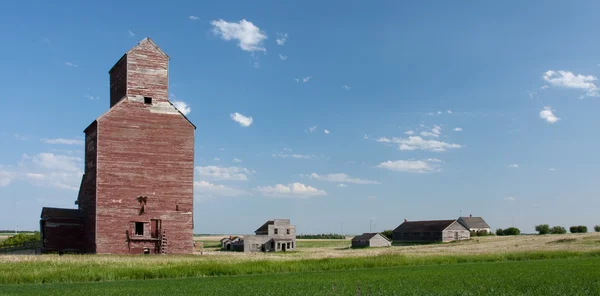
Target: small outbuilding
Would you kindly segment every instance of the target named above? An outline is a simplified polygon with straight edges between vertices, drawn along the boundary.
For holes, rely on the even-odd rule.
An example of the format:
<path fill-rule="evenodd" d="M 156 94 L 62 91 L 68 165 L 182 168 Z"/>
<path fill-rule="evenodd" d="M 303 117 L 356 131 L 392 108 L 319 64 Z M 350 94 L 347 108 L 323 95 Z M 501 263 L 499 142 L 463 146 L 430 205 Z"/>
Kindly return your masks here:
<path fill-rule="evenodd" d="M 386 247 L 391 246 L 391 242 L 384 236 L 380 233 L 364 233 L 361 235 L 357 236 L 352 239 L 351 243 L 353 248 L 368 247 Z"/>
<path fill-rule="evenodd" d="M 474 217 L 470 214 L 469 217 L 460 217 L 457 221 L 467 228 L 472 232 L 482 232 L 491 233 L 491 229 L 490 227 L 482 217 Z"/>
<path fill-rule="evenodd" d="M 398 226 L 393 232 L 393 242 L 407 242 L 411 243 L 416 242 L 446 242 L 470 239 L 470 230 L 456 220 L 441 220 L 419 221 L 406 221 Z"/>

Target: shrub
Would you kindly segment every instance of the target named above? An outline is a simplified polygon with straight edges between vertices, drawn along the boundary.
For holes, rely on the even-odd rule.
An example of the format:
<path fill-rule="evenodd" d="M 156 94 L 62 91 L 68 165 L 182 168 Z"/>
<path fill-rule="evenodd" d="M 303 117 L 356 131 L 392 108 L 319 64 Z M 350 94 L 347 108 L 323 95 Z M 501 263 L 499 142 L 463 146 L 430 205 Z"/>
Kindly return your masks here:
<path fill-rule="evenodd" d="M 563 234 L 567 233 L 566 229 L 563 227 L 559 226 L 555 226 L 551 228 L 550 231 L 551 234 Z"/>
<path fill-rule="evenodd" d="M 580 225 L 578 226 L 571 226 L 569 229 L 570 232 L 573 233 L 587 233 L 587 226 Z"/>
<path fill-rule="evenodd" d="M 499 227 L 496 231 L 496 235 L 501 236 L 505 235 L 504 234 L 504 230 L 500 228 Z"/>
<path fill-rule="evenodd" d="M 541 235 L 548 234 L 550 233 L 550 226 L 547 224 L 540 224 L 535 226 L 535 230 Z"/>
<path fill-rule="evenodd" d="M 518 228 L 512 227 L 506 228 L 503 232 L 504 235 L 520 235 L 520 230 Z"/>
<path fill-rule="evenodd" d="M 390 240 L 392 240 L 393 230 L 384 230 L 381 234 Z"/>
<path fill-rule="evenodd" d="M 596 225 L 594 228 L 595 232 L 600 232 L 600 225 Z"/>
<path fill-rule="evenodd" d="M 40 234 L 39 232 L 36 232 L 32 233 L 20 233 L 16 235 L 10 237 L 5 240 L 0 246 L 14 246 L 23 244 L 28 242 L 32 242 L 39 241 L 40 239 Z"/>
<path fill-rule="evenodd" d="M 488 236 L 493 234 L 486 232 L 488 231 L 482 230 L 478 231 L 471 231 L 470 234 L 471 237 L 480 236 Z"/>

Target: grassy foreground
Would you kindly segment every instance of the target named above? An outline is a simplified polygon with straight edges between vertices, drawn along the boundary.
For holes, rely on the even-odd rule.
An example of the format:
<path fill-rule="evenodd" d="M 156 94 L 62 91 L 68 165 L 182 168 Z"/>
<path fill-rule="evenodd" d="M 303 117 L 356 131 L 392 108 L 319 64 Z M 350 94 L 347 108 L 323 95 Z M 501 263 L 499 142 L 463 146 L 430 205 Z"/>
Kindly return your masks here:
<path fill-rule="evenodd" d="M 248 295 L 545 295 L 600 295 L 600 257 L 586 258 L 555 259 L 515 262 L 484 262 L 464 264 L 394 267 L 356 270 L 290 273 L 280 274 L 183 279 L 89 283 L 34 285 L 8 285 L 0 286 L 0 294 L 5 295 L 172 295 L 220 295 L 229 294 L 235 291 Z"/>
<path fill-rule="evenodd" d="M 218 276 L 293 273 L 356 270 L 410 266 L 445 265 L 468 263 L 484 263 L 555 259 L 600 259 L 600 251 L 585 252 L 571 251 L 546 251 L 541 252 L 507 253 L 483 255 L 447 255 L 425 256 L 387 255 L 339 258 L 272 260 L 267 259 L 251 260 L 219 260 L 209 257 L 189 256 L 99 256 L 91 255 L 11 257 L 15 259 L 0 261 L 0 284 L 45 283 L 69 283 L 126 280 L 187 278 Z"/>

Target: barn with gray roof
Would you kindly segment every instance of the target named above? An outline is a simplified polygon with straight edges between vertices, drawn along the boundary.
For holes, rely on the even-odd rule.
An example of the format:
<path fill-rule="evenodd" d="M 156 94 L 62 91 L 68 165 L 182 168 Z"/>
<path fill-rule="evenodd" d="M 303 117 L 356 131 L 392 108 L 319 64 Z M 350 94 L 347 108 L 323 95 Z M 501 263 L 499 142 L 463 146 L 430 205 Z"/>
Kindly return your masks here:
<path fill-rule="evenodd" d="M 456 220 L 441 220 L 419 221 L 406 221 L 398 226 L 393 232 L 393 242 L 400 242 L 412 243 L 419 242 L 448 242 L 458 240 L 470 239 L 470 230 Z"/>
<path fill-rule="evenodd" d="M 459 217 L 458 222 L 465 226 L 467 228 L 472 232 L 477 232 L 484 231 L 488 233 L 491 233 L 491 229 L 490 227 L 482 217 L 474 217 L 471 215 L 468 217 Z"/>

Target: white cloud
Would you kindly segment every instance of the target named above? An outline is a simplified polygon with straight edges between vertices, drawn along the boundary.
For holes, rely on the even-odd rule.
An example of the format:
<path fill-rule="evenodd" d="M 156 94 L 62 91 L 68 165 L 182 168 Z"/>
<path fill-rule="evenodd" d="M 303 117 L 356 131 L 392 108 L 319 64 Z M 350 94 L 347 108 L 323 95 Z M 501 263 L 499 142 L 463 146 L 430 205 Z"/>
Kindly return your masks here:
<path fill-rule="evenodd" d="M 401 172 L 418 173 L 425 173 L 436 172 L 440 170 L 438 165 L 433 161 L 421 160 L 397 160 L 395 161 L 389 161 L 383 162 L 375 167 L 385 169 Z"/>
<path fill-rule="evenodd" d="M 414 131 L 410 130 L 405 132 L 404 133 L 404 134 L 409 135 L 413 135 L 414 133 Z"/>
<path fill-rule="evenodd" d="M 199 20 L 199 17 L 197 16 L 189 16 L 189 19 L 194 21 Z"/>
<path fill-rule="evenodd" d="M 287 154 L 283 153 L 279 152 L 281 153 L 272 154 L 272 157 L 279 158 L 285 158 L 304 159 L 310 159 L 314 157 L 315 156 L 310 155 L 296 154 Z"/>
<path fill-rule="evenodd" d="M 317 126 L 312 126 L 308 128 L 307 132 L 312 133 L 316 130 Z"/>
<path fill-rule="evenodd" d="M 544 85 L 539 88 L 543 90 L 545 89 L 548 89 L 550 87 L 548 85 Z"/>
<path fill-rule="evenodd" d="M 42 187 L 50 187 L 78 191 L 81 180 L 83 163 L 81 158 L 55 154 L 51 153 L 41 153 L 31 156 L 24 154 L 17 168 L 3 169 L 0 166 L 0 186 L 7 186 L 14 180 L 22 180 L 26 181 L 32 185 Z"/>
<path fill-rule="evenodd" d="M 442 162 L 442 160 L 435 158 L 428 158 L 427 161 L 430 162 Z"/>
<path fill-rule="evenodd" d="M 330 134 L 330 131 L 326 129 L 325 129 L 322 131 L 326 134 Z"/>
<path fill-rule="evenodd" d="M 231 119 L 237 122 L 242 126 L 245 127 L 249 127 L 253 122 L 253 118 L 251 117 L 247 117 L 239 113 L 235 112 L 235 113 L 230 114 Z"/>
<path fill-rule="evenodd" d="M 309 76 L 302 78 L 303 79 L 295 78 L 296 83 L 297 82 L 303 81 L 301 82 L 306 83 L 312 78 L 312 77 L 313 76 Z"/>
<path fill-rule="evenodd" d="M 216 157 L 212 160 L 216 161 L 220 161 L 220 158 Z"/>
<path fill-rule="evenodd" d="M 519 165 L 517 164 L 511 164 L 507 166 L 510 168 L 519 168 Z"/>
<path fill-rule="evenodd" d="M 288 34 L 286 33 L 277 33 L 276 36 L 277 36 L 276 41 L 277 44 L 281 46 L 283 46 L 287 40 L 288 36 Z"/>
<path fill-rule="evenodd" d="M 129 35 L 132 37 L 136 36 L 135 33 L 130 30 L 128 30 Z"/>
<path fill-rule="evenodd" d="M 13 174 L 7 171 L 0 170 L 0 187 L 4 187 L 9 185 L 12 182 L 13 178 Z"/>
<path fill-rule="evenodd" d="M 332 174 L 320 175 L 316 173 L 311 174 L 306 176 L 312 179 L 320 180 L 335 183 L 340 183 L 363 184 L 380 184 L 380 182 L 370 180 L 366 180 L 357 178 L 353 178 L 348 175 L 344 173 L 336 173 Z"/>
<path fill-rule="evenodd" d="M 399 144 L 399 149 L 404 151 L 421 150 L 440 152 L 446 151 L 448 149 L 453 149 L 462 148 L 462 146 L 458 144 L 453 144 L 435 140 L 425 140 L 418 136 L 410 136 L 407 138 L 395 138 L 389 139 L 384 137 L 377 139 L 378 142 L 389 143 L 394 143 Z"/>
<path fill-rule="evenodd" d="M 288 59 L 288 57 L 284 55 L 280 54 L 279 53 L 279 57 L 281 60 L 285 60 L 284 61 Z"/>
<path fill-rule="evenodd" d="M 244 168 L 233 166 L 228 167 L 210 166 L 197 166 L 196 170 L 199 176 L 209 178 L 216 180 L 227 180 L 244 181 L 248 180 L 248 175 L 254 173 L 246 168 Z"/>
<path fill-rule="evenodd" d="M 232 162 L 237 163 L 241 163 L 242 161 L 242 160 L 238 158 L 234 158 L 233 157 Z"/>
<path fill-rule="evenodd" d="M 15 139 L 23 141 L 26 141 L 30 139 L 26 136 L 21 134 L 14 134 Z"/>
<path fill-rule="evenodd" d="M 338 184 L 337 187 L 344 188 L 349 187 L 345 184 Z"/>
<path fill-rule="evenodd" d="M 441 133 L 441 127 L 437 125 L 435 125 L 431 132 L 424 131 L 420 133 L 421 136 L 428 137 L 434 137 L 438 138 Z"/>
<path fill-rule="evenodd" d="M 591 96 L 596 97 L 600 96 L 598 89 L 594 83 L 598 79 L 594 76 L 590 75 L 584 75 L 578 74 L 576 75 L 569 71 L 557 70 L 559 71 L 547 70 L 543 75 L 543 79 L 551 85 L 556 87 L 576 89 L 585 90 L 587 96 Z"/>
<path fill-rule="evenodd" d="M 283 151 L 291 152 L 293 150 L 289 148 L 284 148 Z"/>
<path fill-rule="evenodd" d="M 205 198 L 228 197 L 235 197 L 244 195 L 248 194 L 243 190 L 239 189 L 222 185 L 215 184 L 205 181 L 194 181 L 194 195 L 196 195 Z"/>
<path fill-rule="evenodd" d="M 459 132 L 463 131 L 463 129 L 459 127 L 455 128 L 454 129 L 455 132 Z"/>
<path fill-rule="evenodd" d="M 450 110 L 447 110 L 448 115 L 449 114 L 450 114 L 454 113 Z"/>
<path fill-rule="evenodd" d="M 78 65 L 73 63 L 69 61 L 65 62 L 65 66 L 66 64 L 67 66 L 77 68 L 78 66 Z"/>
<path fill-rule="evenodd" d="M 366 140 L 370 139 L 369 138 L 369 137 L 366 133 L 363 138 Z"/>
<path fill-rule="evenodd" d="M 84 143 L 84 141 L 83 140 L 73 139 L 67 139 L 61 138 L 49 139 L 46 138 L 42 139 L 42 142 L 49 144 L 54 144 L 73 145 L 83 145 Z"/>
<path fill-rule="evenodd" d="M 213 27 L 213 32 L 224 40 L 228 41 L 231 40 L 237 40 L 239 41 L 238 45 L 242 50 L 251 52 L 258 51 L 266 51 L 262 44 L 267 37 L 265 33 L 252 23 L 243 19 L 237 23 L 233 22 L 228 22 L 220 19 L 218 20 L 214 20 L 210 23 Z"/>
<path fill-rule="evenodd" d="M 552 171 L 556 171 L 556 169 L 555 168 L 551 168 L 548 170 Z"/>
<path fill-rule="evenodd" d="M 442 111 L 437 111 L 437 115 L 441 115 L 442 113 Z"/>
<path fill-rule="evenodd" d="M 351 88 L 351 87 L 347 85 L 343 85 L 342 88 L 344 88 L 346 90 L 350 90 Z"/>
<path fill-rule="evenodd" d="M 554 123 L 560 120 L 553 112 L 554 110 L 550 109 L 552 108 L 547 106 L 545 108 L 539 112 L 539 114 L 540 118 L 545 120 L 549 123 Z"/>
<path fill-rule="evenodd" d="M 507 201 L 514 201 L 517 199 L 513 197 L 505 197 L 504 200 Z"/>
<path fill-rule="evenodd" d="M 328 195 L 325 191 L 300 183 L 296 182 L 291 184 L 285 185 L 281 184 L 277 184 L 273 186 L 257 186 L 256 190 L 260 192 L 266 196 L 274 197 L 295 198 L 307 198 Z"/>
<path fill-rule="evenodd" d="M 173 105 L 182 113 L 185 115 L 189 114 L 191 111 L 191 107 L 188 106 L 185 102 L 181 101 L 172 101 Z"/>

